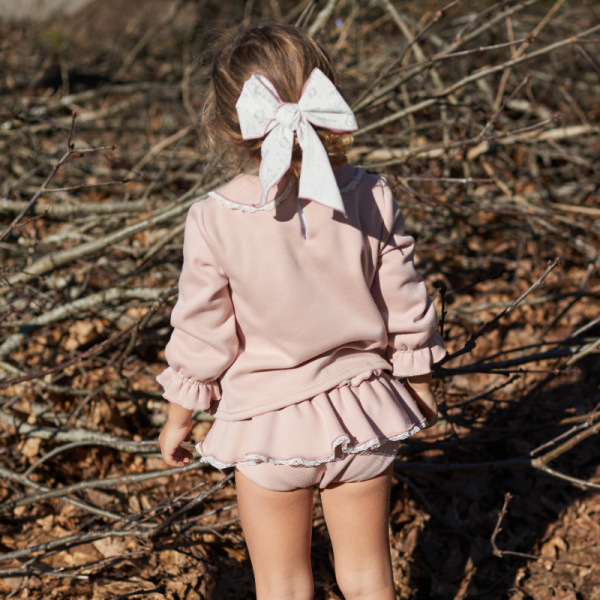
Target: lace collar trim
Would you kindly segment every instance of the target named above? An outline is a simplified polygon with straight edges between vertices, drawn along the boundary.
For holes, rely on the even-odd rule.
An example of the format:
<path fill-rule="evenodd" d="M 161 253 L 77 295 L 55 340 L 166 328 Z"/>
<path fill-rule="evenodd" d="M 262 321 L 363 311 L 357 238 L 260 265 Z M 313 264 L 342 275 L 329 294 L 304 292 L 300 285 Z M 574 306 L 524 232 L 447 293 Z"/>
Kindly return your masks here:
<path fill-rule="evenodd" d="M 365 172 L 363 168 L 359 167 L 357 170 L 357 172 L 351 181 L 347 185 L 340 189 L 340 193 L 346 193 L 355 189 L 363 178 Z"/>
<path fill-rule="evenodd" d="M 296 182 L 292 180 L 288 184 L 282 194 L 271 201 L 260 207 L 238 203 L 230 200 L 215 191 L 208 192 L 208 196 L 216 199 L 219 203 L 228 208 L 234 210 L 239 210 L 244 212 L 253 213 L 260 211 L 267 211 L 272 210 L 288 197 Z M 340 193 L 346 193 L 355 189 L 358 185 L 364 175 L 364 168 L 358 168 L 357 173 L 347 185 L 340 189 Z"/>
<path fill-rule="evenodd" d="M 260 211 L 265 211 L 272 210 L 284 200 L 288 197 L 295 184 L 295 180 L 291 180 L 288 184 L 282 194 L 271 201 L 260 207 L 238 203 L 230 200 L 215 191 L 209 192 L 208 196 L 215 198 L 220 203 L 226 207 L 233 210 L 240 210 L 244 212 L 253 213 Z"/>

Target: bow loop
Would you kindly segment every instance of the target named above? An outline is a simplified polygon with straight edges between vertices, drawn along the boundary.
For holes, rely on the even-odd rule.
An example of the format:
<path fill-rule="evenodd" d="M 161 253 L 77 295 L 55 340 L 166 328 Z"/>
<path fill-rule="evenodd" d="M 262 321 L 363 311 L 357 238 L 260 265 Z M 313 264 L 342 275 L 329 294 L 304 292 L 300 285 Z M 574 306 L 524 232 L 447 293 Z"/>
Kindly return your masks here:
<path fill-rule="evenodd" d="M 316 68 L 310 74 L 298 103 L 286 103 L 282 101 L 272 83 L 263 75 L 255 73 L 245 83 L 236 105 L 243 139 L 254 139 L 266 136 L 261 148 L 261 161 L 259 175 L 263 190 L 260 206 L 264 206 L 269 189 L 280 180 L 290 167 L 295 131 L 303 153 L 298 196 L 346 213 L 326 150 L 312 125 L 338 132 L 351 132 L 357 129 L 355 116 L 334 85 L 320 69 Z"/>

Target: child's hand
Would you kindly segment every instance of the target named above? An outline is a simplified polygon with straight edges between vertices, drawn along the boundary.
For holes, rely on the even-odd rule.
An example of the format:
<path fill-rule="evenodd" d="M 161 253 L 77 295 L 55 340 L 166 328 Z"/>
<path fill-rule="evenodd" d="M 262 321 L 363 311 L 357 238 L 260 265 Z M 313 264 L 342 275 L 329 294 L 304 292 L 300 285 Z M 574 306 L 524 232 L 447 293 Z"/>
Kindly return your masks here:
<path fill-rule="evenodd" d="M 170 404 L 169 409 L 169 417 L 159 436 L 159 440 L 162 456 L 167 465 L 174 467 L 181 467 L 189 463 L 193 456 L 187 449 L 181 447 L 182 443 L 191 439 L 191 432 L 193 424 L 191 417 L 192 411 L 183 408 L 174 404 Z"/>
<path fill-rule="evenodd" d="M 426 375 L 408 378 L 406 382 L 405 386 L 415 401 L 419 409 L 427 419 L 427 428 L 436 424 L 438 420 L 438 416 L 437 403 L 431 389 L 431 373 Z"/>

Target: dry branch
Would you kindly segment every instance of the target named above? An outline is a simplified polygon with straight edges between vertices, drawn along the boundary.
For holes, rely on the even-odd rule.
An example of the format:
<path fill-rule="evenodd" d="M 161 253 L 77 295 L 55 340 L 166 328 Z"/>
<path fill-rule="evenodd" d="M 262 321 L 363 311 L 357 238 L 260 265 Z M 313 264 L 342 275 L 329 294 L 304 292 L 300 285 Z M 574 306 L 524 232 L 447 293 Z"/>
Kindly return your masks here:
<path fill-rule="evenodd" d="M 393 559 L 399 598 L 422 594 L 421 581 L 436 581 L 450 598 L 509 596 L 513 563 L 528 572 L 520 587 L 539 578 L 529 560 L 540 561 L 535 544 L 570 511 L 583 518 L 578 489 L 586 490 L 586 505 L 592 508 L 600 483 L 593 457 L 600 429 L 597 365 L 600 344 L 597 302 L 600 286 L 599 188 L 595 170 L 598 141 L 598 17 L 590 6 L 506 0 L 482 6 L 457 2 L 412 4 L 396 0 L 248 1 L 230 13 L 229 5 L 171 1 L 161 15 L 144 5 L 114 39 L 108 33 L 98 42 L 79 47 L 75 34 L 56 56 L 40 49 L 37 32 L 5 24 L 8 44 L 0 44 L 0 149 L 0 229 L 7 232 L 0 242 L 0 361 L 1 497 L 5 567 L 0 577 L 20 577 L 24 592 L 62 599 L 94 593 L 120 597 L 176 584 L 179 597 L 209 598 L 224 570 L 232 580 L 249 569 L 230 481 L 197 459 L 182 469 L 159 469 L 157 437 L 167 411 L 154 377 L 165 367 L 163 351 L 170 335 L 169 315 L 180 270 L 182 239 L 188 207 L 230 177 L 206 153 L 204 136 L 195 124 L 205 89 L 211 38 L 226 25 L 268 16 L 311 30 L 332 54 L 346 99 L 352 100 L 362 127 L 349 160 L 385 175 L 404 213 L 407 233 L 418 236 L 417 265 L 440 313 L 449 357 L 434 373 L 441 416 L 438 424 L 401 445 L 392 494 Z M 497 544 L 502 518 L 482 528 L 482 507 L 495 505 L 509 488 L 513 494 L 511 512 L 529 515 L 522 538 Z M 329 566 L 319 502 L 315 503 L 315 552 L 324 574 Z M 316 598 L 337 597 L 323 574 L 316 573 Z M 194 414 L 194 441 L 206 435 L 211 415 Z M 429 552 L 450 558 L 440 568 L 425 560 L 414 570 L 409 563 Z M 166 550 L 185 558 L 167 572 Z M 115 544 L 119 555 L 99 557 L 96 550 Z M 546 269 L 547 260 L 562 256 L 562 269 Z M 551 574 L 555 579 L 568 557 L 560 556 Z M 80 81 L 81 72 L 99 77 L 95 82 Z M 495 552 L 513 561 L 484 560 Z M 240 597 L 255 592 L 242 583 Z M 95 555 L 70 563 L 88 550 Z M 18 598 L 18 585 L 6 592 Z M 81 152 L 87 159 L 67 160 Z"/>
<path fill-rule="evenodd" d="M 78 491 L 93 489 L 114 489 L 119 486 L 142 482 L 196 470 L 205 466 L 200 460 L 194 460 L 184 467 L 179 467 L 147 472 L 135 475 L 129 475 L 85 481 L 52 490 L 39 485 L 4 468 L 0 468 L 0 475 L 26 486 L 44 490 L 41 492 L 20 498 L 0 505 L 0 511 L 10 510 L 18 506 L 25 506 L 52 498 L 61 498 Z M 0 560 L 9 560 L 1 556 Z"/>
<path fill-rule="evenodd" d="M 570 37 L 515 59 L 511 59 L 502 63 L 474 73 L 447 87 L 441 91 L 434 97 L 420 102 L 397 112 L 389 116 L 371 123 L 359 129 L 355 134 L 356 137 L 393 123 L 400 119 L 433 106 L 442 99 L 472 83 L 478 80 L 493 74 L 518 65 L 532 59 L 537 58 L 561 48 L 567 45 L 575 43 L 576 38 Z M 600 31 L 600 24 L 586 30 L 580 34 L 582 37 Z"/>

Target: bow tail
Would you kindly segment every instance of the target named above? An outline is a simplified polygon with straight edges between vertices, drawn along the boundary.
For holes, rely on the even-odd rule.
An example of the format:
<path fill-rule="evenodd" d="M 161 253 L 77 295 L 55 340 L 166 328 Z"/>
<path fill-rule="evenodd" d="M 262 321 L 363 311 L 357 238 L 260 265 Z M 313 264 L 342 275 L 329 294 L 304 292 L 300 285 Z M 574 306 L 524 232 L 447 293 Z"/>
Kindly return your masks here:
<path fill-rule="evenodd" d="M 261 147 L 261 163 L 259 171 L 259 177 L 263 188 L 260 207 L 264 206 L 266 202 L 269 190 L 280 180 L 290 167 L 291 161 L 294 133 L 290 130 L 285 128 L 278 124 L 266 137 Z"/>
<path fill-rule="evenodd" d="M 346 215 L 344 204 L 326 150 L 314 128 L 303 118 L 297 130 L 299 144 L 303 151 L 302 165 L 299 181 L 299 197 L 309 199 L 341 212 Z"/>

